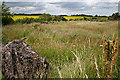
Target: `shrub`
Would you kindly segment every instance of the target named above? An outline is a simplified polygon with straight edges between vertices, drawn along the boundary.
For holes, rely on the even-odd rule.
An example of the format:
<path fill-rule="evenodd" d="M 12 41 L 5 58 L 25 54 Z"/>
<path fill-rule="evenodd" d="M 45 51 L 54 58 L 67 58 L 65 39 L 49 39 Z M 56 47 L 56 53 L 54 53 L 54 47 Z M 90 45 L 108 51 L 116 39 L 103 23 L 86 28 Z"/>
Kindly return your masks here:
<path fill-rule="evenodd" d="M 34 18 L 26 18 L 22 19 L 19 19 L 14 22 L 17 23 L 23 23 L 21 24 L 27 23 L 28 24 L 34 22 Z"/>
<path fill-rule="evenodd" d="M 2 6 L 2 25 L 13 24 L 14 23 L 13 19 L 9 16 L 10 12 L 9 13 L 10 7 L 6 7 L 6 6 L 5 2 L 2 2 L 2 5 L 0 7 Z"/>
<path fill-rule="evenodd" d="M 27 23 L 28 24 L 33 22 L 46 23 L 47 25 L 48 21 L 45 21 L 40 18 L 35 18 L 37 19 L 31 18 L 22 18 L 24 19 L 19 19 L 14 22 L 17 23 L 23 23 L 21 24 Z"/>
<path fill-rule="evenodd" d="M 109 20 L 101 19 L 96 20 L 99 22 L 105 22 Z"/>
<path fill-rule="evenodd" d="M 13 24 L 14 22 L 14 20 L 10 17 L 9 17 L 5 16 L 7 17 L 2 17 L 2 25 Z"/>
<path fill-rule="evenodd" d="M 86 16 L 85 18 L 84 16 L 84 20 L 87 20 Z"/>
<path fill-rule="evenodd" d="M 73 19 L 68 20 L 71 21 L 73 21 Z"/>

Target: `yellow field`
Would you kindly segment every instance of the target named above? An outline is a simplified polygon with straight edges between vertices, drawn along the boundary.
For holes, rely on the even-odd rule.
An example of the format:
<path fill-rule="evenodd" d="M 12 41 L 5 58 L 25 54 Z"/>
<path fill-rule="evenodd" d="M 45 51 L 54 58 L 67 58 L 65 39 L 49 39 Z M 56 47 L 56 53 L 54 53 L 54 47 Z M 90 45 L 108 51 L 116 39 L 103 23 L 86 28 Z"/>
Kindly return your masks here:
<path fill-rule="evenodd" d="M 68 20 L 73 19 L 73 20 L 76 19 L 84 19 L 84 17 L 85 16 L 64 16 L 64 18 Z M 94 18 L 103 19 L 108 20 L 108 18 L 107 17 L 92 17 Z M 85 18 L 90 19 L 88 18 L 93 18 L 91 17 L 85 17 Z"/>
<path fill-rule="evenodd" d="M 84 17 L 80 16 L 64 16 L 64 18 L 68 20 L 73 19 L 84 19 Z"/>
<path fill-rule="evenodd" d="M 39 16 L 32 16 L 20 15 L 13 15 L 15 16 L 11 17 L 15 22 L 17 19 L 30 18 L 39 18 Z"/>
<path fill-rule="evenodd" d="M 15 16 L 11 17 L 15 22 L 17 19 L 30 18 L 39 18 L 39 16 L 33 16 L 29 15 L 31 16 L 23 15 L 13 15 Z M 68 20 L 73 19 L 73 20 L 76 19 L 84 19 L 84 16 L 64 16 L 64 18 Z M 108 20 L 108 18 L 106 17 L 92 17 L 95 18 Z M 85 18 L 89 19 L 87 18 L 93 18 L 91 17 L 85 17 Z"/>

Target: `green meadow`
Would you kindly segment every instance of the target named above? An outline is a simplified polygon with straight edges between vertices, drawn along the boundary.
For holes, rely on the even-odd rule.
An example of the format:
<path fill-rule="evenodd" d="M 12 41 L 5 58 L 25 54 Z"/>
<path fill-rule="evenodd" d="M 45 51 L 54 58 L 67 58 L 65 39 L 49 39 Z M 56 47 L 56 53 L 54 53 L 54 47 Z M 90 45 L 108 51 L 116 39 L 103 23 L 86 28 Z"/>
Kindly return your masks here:
<path fill-rule="evenodd" d="M 105 73 L 105 67 L 103 63 L 104 63 L 103 56 L 104 55 L 102 46 L 99 46 L 103 44 L 103 36 L 104 34 L 107 40 L 112 40 L 113 34 L 115 34 L 115 36 L 118 36 L 118 22 L 116 21 L 100 22 L 76 21 L 72 21 L 64 22 L 66 21 L 62 21 L 60 22 L 51 23 L 47 24 L 41 23 L 21 24 L 14 24 L 3 26 L 2 31 L 2 43 L 4 43 L 4 44 L 15 39 L 20 39 L 24 37 L 26 37 L 26 39 L 22 41 L 24 41 L 30 45 L 37 53 L 46 58 L 46 59 L 50 65 L 49 73 L 48 78 L 104 78 Z M 117 57 L 115 60 L 115 63 L 112 69 L 112 73 L 109 76 L 113 78 L 117 78 L 118 76 L 118 72 Z"/>

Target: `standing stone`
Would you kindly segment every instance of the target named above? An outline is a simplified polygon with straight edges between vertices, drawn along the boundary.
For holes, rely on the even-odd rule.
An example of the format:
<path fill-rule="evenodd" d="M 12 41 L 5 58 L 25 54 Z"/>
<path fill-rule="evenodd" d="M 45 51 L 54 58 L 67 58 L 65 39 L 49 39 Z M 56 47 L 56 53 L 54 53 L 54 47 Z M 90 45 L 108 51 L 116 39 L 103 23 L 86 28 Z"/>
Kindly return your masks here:
<path fill-rule="evenodd" d="M 39 79 L 40 78 L 46 78 L 47 76 L 48 71 L 48 67 L 49 65 L 45 59 L 45 58 L 42 57 L 33 50 L 29 45 L 24 42 L 20 40 L 17 39 L 13 41 L 8 43 L 9 44 L 1 45 L 2 49 L 2 73 L 5 78 L 11 78 L 9 79 L 14 78 L 14 79 L 19 78 L 27 78 L 31 79 L 35 78 Z"/>

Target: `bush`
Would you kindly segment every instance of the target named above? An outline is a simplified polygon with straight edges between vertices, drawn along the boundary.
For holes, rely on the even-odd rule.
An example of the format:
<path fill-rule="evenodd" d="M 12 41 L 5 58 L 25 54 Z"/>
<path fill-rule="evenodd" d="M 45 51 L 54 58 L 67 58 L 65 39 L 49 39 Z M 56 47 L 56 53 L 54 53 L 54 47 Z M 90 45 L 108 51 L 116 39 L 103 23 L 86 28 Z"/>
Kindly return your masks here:
<path fill-rule="evenodd" d="M 2 25 L 13 24 L 14 22 L 14 20 L 10 17 L 9 17 L 5 16 L 7 17 L 2 17 Z"/>
<path fill-rule="evenodd" d="M 61 20 L 63 21 L 67 21 L 67 18 L 66 20 L 63 16 Z"/>
<path fill-rule="evenodd" d="M 99 22 L 107 22 L 109 20 L 101 19 L 96 20 Z"/>
<path fill-rule="evenodd" d="M 85 18 L 84 16 L 84 20 L 87 20 L 86 16 Z"/>
<path fill-rule="evenodd" d="M 23 23 L 21 24 L 27 23 L 28 24 L 34 22 L 34 18 L 22 18 L 24 19 L 19 19 L 14 22 L 17 23 Z"/>
<path fill-rule="evenodd" d="M 44 14 L 44 15 L 39 16 L 39 18 L 28 18 L 18 19 L 14 22 L 17 23 L 23 23 L 21 24 L 27 23 L 28 24 L 33 22 L 46 23 L 47 24 L 51 21 L 66 21 L 68 20 L 63 17 L 64 16 L 59 16 L 51 17 L 53 16 L 48 16 Z"/>
<path fill-rule="evenodd" d="M 74 19 L 74 21 L 80 21 L 84 19 L 79 18 L 77 19 Z"/>
<path fill-rule="evenodd" d="M 71 21 L 73 21 L 73 19 L 68 20 Z"/>
<path fill-rule="evenodd" d="M 48 21 L 45 21 L 40 18 L 35 18 L 37 19 L 31 18 L 22 18 L 24 19 L 19 19 L 14 22 L 17 23 L 23 23 L 21 24 L 27 23 L 28 24 L 33 22 L 46 23 L 47 25 Z"/>
<path fill-rule="evenodd" d="M 44 21 L 40 18 L 37 18 L 33 20 L 36 22 L 40 22 Z"/>

